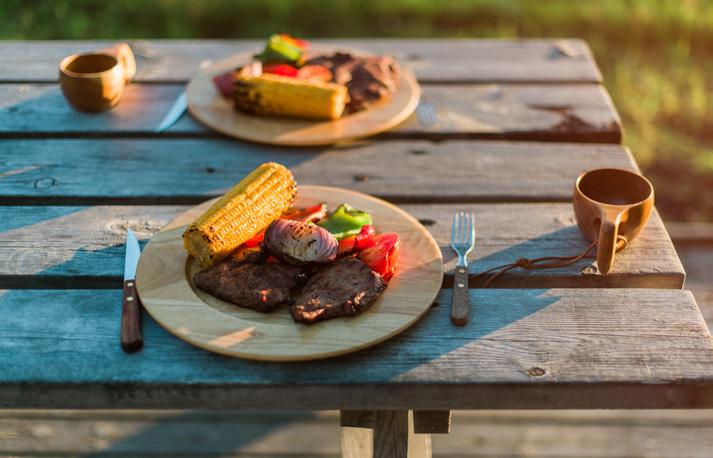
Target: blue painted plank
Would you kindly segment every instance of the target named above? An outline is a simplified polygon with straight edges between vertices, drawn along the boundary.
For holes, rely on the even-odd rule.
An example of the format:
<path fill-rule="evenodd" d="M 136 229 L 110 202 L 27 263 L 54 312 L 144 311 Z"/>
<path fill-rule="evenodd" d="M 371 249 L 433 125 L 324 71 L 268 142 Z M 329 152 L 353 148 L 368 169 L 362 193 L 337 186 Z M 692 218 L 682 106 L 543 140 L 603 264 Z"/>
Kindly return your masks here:
<path fill-rule="evenodd" d="M 713 390 L 713 343 L 690 292 L 670 290 L 622 290 L 555 289 L 551 290 L 472 290 L 472 322 L 461 329 L 449 324 L 449 291 L 444 291 L 424 318 L 401 335 L 377 347 L 335 359 L 305 363 L 259 363 L 226 358 L 193 347 L 168 334 L 146 316 L 144 320 L 145 349 L 129 356 L 120 350 L 118 340 L 120 308 L 120 291 L 86 291 L 8 290 L 0 296 L 0 406 L 153 407 L 348 408 L 443 408 L 605 406 L 712 406 L 713 398 L 700 396 Z"/>

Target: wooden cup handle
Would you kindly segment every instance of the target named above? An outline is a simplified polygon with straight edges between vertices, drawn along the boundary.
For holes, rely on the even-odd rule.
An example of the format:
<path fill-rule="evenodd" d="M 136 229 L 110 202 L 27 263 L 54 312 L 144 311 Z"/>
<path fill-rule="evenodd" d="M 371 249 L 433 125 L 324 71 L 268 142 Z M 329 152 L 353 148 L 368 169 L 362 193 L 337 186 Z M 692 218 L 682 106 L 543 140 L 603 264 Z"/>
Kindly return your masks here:
<path fill-rule="evenodd" d="M 607 274 L 612 269 L 615 254 L 617 250 L 618 232 L 621 215 L 611 218 L 606 215 L 602 215 L 599 233 L 597 253 L 597 263 L 599 271 L 603 274 Z"/>
<path fill-rule="evenodd" d="M 140 312 L 140 304 L 135 281 L 133 280 L 126 280 L 123 284 L 122 317 L 121 322 L 121 346 L 124 351 L 130 353 L 137 351 L 142 348 L 143 342 L 141 333 Z"/>
<path fill-rule="evenodd" d="M 468 279 L 468 267 L 457 266 L 455 270 L 454 278 L 452 302 L 451 307 L 451 319 L 452 323 L 458 326 L 463 326 L 467 324 L 469 320 L 469 313 L 470 303 Z"/>
<path fill-rule="evenodd" d="M 124 78 L 127 82 L 135 76 L 136 72 L 136 64 L 134 55 L 130 47 L 127 43 L 120 43 L 104 51 L 116 58 L 123 70 L 124 74 Z"/>

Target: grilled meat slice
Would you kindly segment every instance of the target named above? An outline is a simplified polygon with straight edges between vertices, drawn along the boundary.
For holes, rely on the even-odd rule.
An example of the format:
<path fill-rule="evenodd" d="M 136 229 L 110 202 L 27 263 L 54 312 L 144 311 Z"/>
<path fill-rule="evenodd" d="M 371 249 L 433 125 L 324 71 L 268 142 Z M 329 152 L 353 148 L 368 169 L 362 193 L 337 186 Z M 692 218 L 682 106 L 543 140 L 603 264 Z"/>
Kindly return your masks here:
<path fill-rule="evenodd" d="M 290 304 L 290 313 L 296 322 L 309 323 L 344 316 L 354 316 L 360 313 L 370 306 L 386 286 L 381 277 L 360 260 L 352 257 L 347 257 L 338 260 L 322 268 L 313 275 L 304 287 L 301 294 L 294 304 Z"/>
<path fill-rule="evenodd" d="M 278 263 L 257 263 L 249 256 L 244 259 L 237 259 L 231 256 L 209 268 L 195 274 L 193 280 L 196 287 L 220 299 L 240 306 L 250 308 L 264 313 L 271 312 L 277 305 L 290 301 L 290 290 L 305 282 L 307 278 L 305 270 L 301 267 Z"/>
<path fill-rule="evenodd" d="M 347 113 L 351 113 L 363 110 L 371 104 L 396 91 L 399 73 L 399 69 L 397 64 L 391 56 L 354 56 L 348 53 L 337 52 L 331 56 L 327 55 L 317 56 L 311 59 L 306 63 L 325 66 L 333 72 L 333 82 L 347 86 L 350 100 L 345 109 Z"/>

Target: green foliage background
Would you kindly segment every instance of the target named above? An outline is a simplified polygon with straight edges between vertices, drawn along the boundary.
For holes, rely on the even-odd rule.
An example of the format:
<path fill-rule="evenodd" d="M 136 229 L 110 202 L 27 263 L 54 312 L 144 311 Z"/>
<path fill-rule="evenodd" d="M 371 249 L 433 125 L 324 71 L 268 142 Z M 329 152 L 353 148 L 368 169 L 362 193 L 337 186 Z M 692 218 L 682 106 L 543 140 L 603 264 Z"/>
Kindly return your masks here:
<path fill-rule="evenodd" d="M 310 37 L 582 37 L 590 43 L 625 126 L 625 144 L 629 145 L 648 176 L 655 182 L 659 207 L 667 218 L 679 220 L 713 220 L 713 134 L 713 0 L 548 0 L 536 1 L 454 0 L 332 0 L 175 0 L 51 1 L 3 0 L 0 5 L 0 38 L 13 39 L 184 38 L 257 38 L 279 31 Z"/>

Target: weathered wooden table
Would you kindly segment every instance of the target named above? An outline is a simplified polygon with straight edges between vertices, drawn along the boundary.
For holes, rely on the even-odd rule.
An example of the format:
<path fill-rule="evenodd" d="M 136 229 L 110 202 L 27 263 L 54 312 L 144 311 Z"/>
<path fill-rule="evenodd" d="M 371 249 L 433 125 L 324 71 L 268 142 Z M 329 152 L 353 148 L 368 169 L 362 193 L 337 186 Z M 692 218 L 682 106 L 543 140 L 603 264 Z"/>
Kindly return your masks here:
<path fill-rule="evenodd" d="M 99 42 L 2 42 L 0 50 L 0 289 L 0 407 L 84 408 L 341 409 L 343 425 L 374 428 L 375 456 L 405 456 L 409 433 L 447 432 L 448 409 L 677 408 L 713 407 L 713 343 L 691 293 L 682 290 L 685 274 L 657 213 L 641 236 L 618 256 L 613 273 L 602 277 L 588 258 L 561 270 L 511 271 L 488 289 L 472 289 L 471 324 L 459 329 L 449 323 L 449 310 L 454 256 L 448 247 L 450 215 L 458 208 L 475 211 L 478 240 L 470 261 L 472 274 L 523 257 L 579 253 L 587 244 L 576 228 L 569 200 L 573 181 L 582 170 L 608 166 L 638 169 L 628 150 L 620 145 L 620 123 L 587 45 L 577 40 L 490 41 L 486 40 L 352 40 L 338 43 L 398 55 L 413 67 L 423 87 L 423 103 L 434 107 L 437 117 L 415 115 L 402 126 L 369 141 L 333 148 L 277 149 L 225 139 L 185 117 L 164 134 L 153 131 L 200 62 L 259 47 L 255 41 L 176 41 L 134 42 L 140 71 L 118 108 L 96 116 L 74 112 L 66 105 L 56 84 L 58 61 L 67 54 L 106 46 Z M 410 330 L 378 347 L 338 359 L 300 364 L 257 363 L 224 358 L 189 346 L 161 329 L 149 318 L 144 319 L 145 348 L 129 356 L 118 347 L 125 230 L 130 227 L 145 239 L 189 206 L 219 194 L 258 164 L 273 159 L 291 167 L 300 183 L 340 186 L 373 194 L 399 204 L 422 221 L 442 246 L 447 270 L 443 291 L 428 314 Z M 368 453 L 371 429 L 345 427 L 343 436 L 344 456 Z M 428 434 L 413 436 L 410 455 L 430 455 Z"/>

